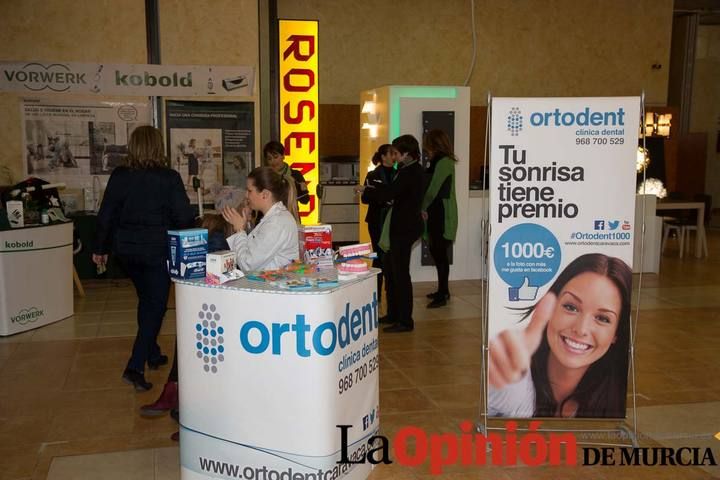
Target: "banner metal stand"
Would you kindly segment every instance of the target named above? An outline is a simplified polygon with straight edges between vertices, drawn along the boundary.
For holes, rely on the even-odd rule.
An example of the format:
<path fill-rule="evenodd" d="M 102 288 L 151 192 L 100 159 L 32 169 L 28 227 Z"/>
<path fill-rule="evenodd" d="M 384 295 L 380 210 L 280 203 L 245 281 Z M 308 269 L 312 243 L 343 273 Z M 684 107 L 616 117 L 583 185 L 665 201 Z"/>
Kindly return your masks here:
<path fill-rule="evenodd" d="M 590 445 L 612 447 L 639 447 L 637 412 L 637 392 L 635 362 L 635 343 L 640 312 L 640 302 L 642 289 L 644 252 L 646 228 L 645 220 L 646 206 L 645 194 L 646 182 L 646 168 L 642 170 L 642 220 L 640 246 L 640 269 L 636 294 L 635 314 L 630 320 L 629 371 L 629 379 L 631 384 L 632 426 L 628 425 L 627 418 L 614 420 L 618 422 L 616 427 L 607 429 L 597 428 L 580 429 L 572 428 L 537 428 L 533 432 L 546 433 L 559 432 L 577 434 L 618 434 L 630 443 L 587 441 L 578 441 L 576 445 Z M 481 310 L 483 357 L 483 367 L 481 371 L 481 404 L 479 413 L 480 417 L 476 423 L 476 431 L 484 435 L 492 431 L 505 431 L 504 427 L 488 425 L 492 421 L 519 420 L 523 421 L 538 420 L 549 422 L 561 422 L 570 420 L 576 422 L 613 422 L 613 419 L 592 418 L 584 419 L 570 418 L 572 419 L 550 417 L 513 418 L 488 417 L 488 379 L 486 370 L 489 362 L 488 314 L 489 294 L 489 241 L 491 230 L 489 215 L 490 195 L 481 212 L 482 231 L 481 246 L 481 257 L 483 261 L 481 268 L 482 283 L 481 288 Z M 488 91 L 487 104 L 485 150 L 486 166 L 483 170 L 482 190 L 488 191 L 487 169 L 490 159 L 490 143 L 492 108 L 492 94 Z M 647 152 L 646 148 L 645 121 L 645 92 L 643 91 L 640 98 L 640 126 L 643 154 Z M 517 432 L 531 431 L 530 429 L 518 427 Z M 486 443 L 488 452 L 492 449 L 491 441 Z"/>

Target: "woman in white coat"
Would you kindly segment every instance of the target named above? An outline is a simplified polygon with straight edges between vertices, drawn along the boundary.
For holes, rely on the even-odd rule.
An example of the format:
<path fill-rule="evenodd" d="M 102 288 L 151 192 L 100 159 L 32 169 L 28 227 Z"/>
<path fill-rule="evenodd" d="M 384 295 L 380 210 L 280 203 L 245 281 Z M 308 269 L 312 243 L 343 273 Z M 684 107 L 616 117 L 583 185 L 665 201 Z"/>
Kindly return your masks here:
<path fill-rule="evenodd" d="M 247 180 L 247 207 L 240 211 L 226 206 L 222 212 L 224 219 L 233 226 L 235 233 L 227 239 L 230 249 L 235 252 L 237 265 L 242 272 L 277 269 L 287 265 L 299 257 L 298 231 L 295 192 L 294 187 L 285 176 L 280 175 L 268 167 L 257 167 L 249 174 Z M 251 210 L 260 211 L 264 217 L 250 233 L 245 233 Z"/>

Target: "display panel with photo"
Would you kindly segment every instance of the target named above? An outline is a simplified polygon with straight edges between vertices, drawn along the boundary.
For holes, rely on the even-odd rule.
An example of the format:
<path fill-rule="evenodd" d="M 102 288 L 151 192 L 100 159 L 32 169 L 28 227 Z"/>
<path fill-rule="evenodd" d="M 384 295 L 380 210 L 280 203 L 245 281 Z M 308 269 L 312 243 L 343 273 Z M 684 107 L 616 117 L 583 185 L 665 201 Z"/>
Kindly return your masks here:
<path fill-rule="evenodd" d="M 180 173 L 191 201 L 196 204 L 198 200 L 196 189 L 202 189 L 203 202 L 212 203 L 223 185 L 244 188 L 246 175 L 253 167 L 252 163 L 254 152 L 254 104 L 250 102 L 215 102 L 169 101 L 166 104 L 166 116 L 168 150 L 172 167 Z"/>
<path fill-rule="evenodd" d="M 146 104 L 131 103 L 89 102 L 62 102 L 43 99 L 25 99 L 22 104 L 23 126 L 23 141 L 27 176 L 38 176 L 50 181 L 64 181 L 71 185 L 83 185 L 90 177 L 98 175 L 110 175 L 115 167 L 123 164 L 127 151 L 128 138 L 136 126 L 149 124 L 149 116 Z"/>
<path fill-rule="evenodd" d="M 635 170 L 640 97 L 601 97 L 593 98 L 492 98 L 490 153 L 490 210 L 488 326 L 488 414 L 492 417 L 522 417 L 623 418 L 626 414 L 630 314 L 635 213 Z"/>
<path fill-rule="evenodd" d="M 222 131 L 218 129 L 206 129 L 174 128 L 170 131 L 170 156 L 172 163 L 172 167 L 180 173 L 189 196 L 194 193 L 193 180 L 198 179 L 202 187 L 207 190 L 218 184 L 222 184 Z"/>

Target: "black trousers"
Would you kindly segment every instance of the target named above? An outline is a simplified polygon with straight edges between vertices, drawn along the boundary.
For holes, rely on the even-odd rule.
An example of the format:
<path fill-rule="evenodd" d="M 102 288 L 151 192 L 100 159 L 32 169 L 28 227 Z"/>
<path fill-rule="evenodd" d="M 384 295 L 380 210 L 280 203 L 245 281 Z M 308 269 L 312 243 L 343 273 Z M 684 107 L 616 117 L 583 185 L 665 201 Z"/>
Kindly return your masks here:
<path fill-rule="evenodd" d="M 436 267 L 438 280 L 438 293 L 447 295 L 449 292 L 448 280 L 449 282 L 449 262 L 448 251 L 452 242 L 444 238 L 442 232 L 436 232 L 428 231 L 428 247 L 434 261 Z"/>
<path fill-rule="evenodd" d="M 177 338 L 176 336 L 174 356 L 172 366 L 168 378 L 167 382 L 178 382 L 179 375 L 178 372 L 178 361 Z"/>
<path fill-rule="evenodd" d="M 401 239 L 391 239 L 390 251 L 385 253 L 383 267 L 386 272 L 388 316 L 391 321 L 407 326 L 414 327 L 414 321 L 412 317 L 413 305 L 413 295 L 410 271 L 410 259 L 412 247 L 415 240 Z"/>
<path fill-rule="evenodd" d="M 149 256 L 121 256 L 121 262 L 133 283 L 139 300 L 137 314 L 138 329 L 131 356 L 126 367 L 143 373 L 146 361 L 157 359 L 161 354 L 157 339 L 166 310 L 171 282 L 167 270 L 166 259 L 162 257 L 154 257 Z"/>
<path fill-rule="evenodd" d="M 382 296 L 383 278 L 385 274 L 385 271 L 383 267 L 383 259 L 385 254 L 379 246 L 379 242 L 383 225 L 379 225 L 368 224 L 368 230 L 371 238 L 371 242 L 373 250 L 378 256 L 372 261 L 372 267 L 381 269 L 382 270 L 381 274 L 377 276 L 377 292 L 378 297 L 377 300 L 380 304 Z"/>

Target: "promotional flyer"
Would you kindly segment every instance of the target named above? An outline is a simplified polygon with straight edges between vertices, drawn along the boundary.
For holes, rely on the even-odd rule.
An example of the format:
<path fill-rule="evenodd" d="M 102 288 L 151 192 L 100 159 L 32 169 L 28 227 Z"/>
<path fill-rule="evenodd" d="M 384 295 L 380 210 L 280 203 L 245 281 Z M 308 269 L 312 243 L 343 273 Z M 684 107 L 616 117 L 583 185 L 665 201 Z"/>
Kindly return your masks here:
<path fill-rule="evenodd" d="M 148 125 L 150 121 L 147 104 L 139 103 L 60 101 L 44 99 L 25 99 L 22 103 L 23 141 L 26 170 L 26 175 L 39 176 L 51 182 L 64 181 L 71 185 L 79 185 L 86 179 L 96 175 L 110 175 L 115 167 L 124 163 L 127 152 L 127 142 L 133 130 L 139 125 Z"/>
<path fill-rule="evenodd" d="M 217 196 L 222 194 L 222 186 L 227 184 L 244 190 L 247 174 L 253 169 L 254 145 L 254 104 L 250 102 L 214 102 L 166 101 L 166 116 L 168 152 L 172 168 L 180 173 L 192 203 L 197 203 L 197 197 L 193 183 L 194 179 L 198 179 L 204 195 L 204 201 L 214 202 Z"/>
<path fill-rule="evenodd" d="M 489 317 L 488 412 L 492 417 L 565 417 L 624 418 L 629 351 L 635 185 L 635 165 L 640 115 L 640 97 L 610 98 L 492 98 L 490 173 Z"/>
<path fill-rule="evenodd" d="M 265 472 L 266 478 L 367 478 L 371 464 L 338 464 L 344 449 L 348 458 L 357 459 L 367 454 L 367 440 L 379 430 L 378 306 L 375 275 L 370 275 L 339 288 L 314 292 L 286 293 L 261 285 L 254 289 L 230 287 L 211 288 L 186 282 L 176 282 L 177 297 L 179 380 L 181 413 L 180 446 L 181 477 L 185 479 L 216 478 L 253 478 L 257 471 Z M 347 426 L 344 448 L 342 432 L 338 425 Z"/>

